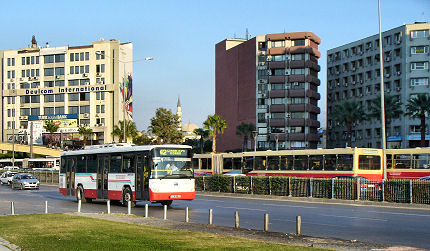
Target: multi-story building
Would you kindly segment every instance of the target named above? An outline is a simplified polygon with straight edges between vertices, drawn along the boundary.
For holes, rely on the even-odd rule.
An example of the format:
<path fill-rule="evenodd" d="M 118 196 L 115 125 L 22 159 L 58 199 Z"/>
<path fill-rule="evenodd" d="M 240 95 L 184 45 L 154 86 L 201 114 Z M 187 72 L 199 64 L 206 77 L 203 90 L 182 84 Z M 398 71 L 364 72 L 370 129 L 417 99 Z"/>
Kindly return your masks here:
<path fill-rule="evenodd" d="M 338 147 L 345 147 L 347 140 L 346 127 L 340 123 L 335 121 L 333 117 L 336 105 L 348 100 L 356 100 L 361 104 L 365 112 L 369 112 L 372 100 L 377 98 L 380 94 L 380 76 L 381 72 L 379 60 L 383 60 L 383 71 L 385 95 L 396 96 L 402 103 L 402 110 L 406 112 L 405 106 L 410 98 L 419 93 L 430 93 L 429 86 L 429 51 L 430 39 L 429 35 L 430 23 L 414 23 L 400 26 L 382 33 L 383 56 L 380 55 L 378 34 L 329 50 L 327 54 L 327 143 L 329 148 Z M 412 119 L 405 114 L 396 119 L 391 120 L 387 127 L 387 148 L 396 148 L 414 147 L 419 145 L 420 137 L 420 122 L 416 119 Z M 353 123 L 352 146 L 381 148 L 381 120 L 375 118 Z M 430 134 L 426 138 L 430 138 Z"/>
<path fill-rule="evenodd" d="M 318 90 L 320 83 L 318 76 L 320 68 L 318 64 L 320 38 L 311 32 L 294 32 L 292 33 L 283 33 L 260 35 L 250 39 L 226 39 L 216 45 L 215 113 L 219 115 L 227 121 L 228 127 L 223 134 L 217 136 L 217 150 L 222 151 L 242 148 L 243 138 L 236 135 L 236 127 L 243 122 L 256 124 L 256 141 L 258 149 L 276 149 L 276 143 L 280 149 L 316 148 L 319 138 L 316 130 L 320 125 L 317 119 L 320 109 L 317 104 L 320 97 Z"/>
<path fill-rule="evenodd" d="M 27 141 L 31 123 L 33 126 L 33 135 L 39 131 L 44 137 L 48 133 L 43 128 L 43 124 L 48 120 L 54 120 L 60 127 L 58 133 L 54 134 L 54 141 L 59 141 L 61 134 L 63 142 L 79 140 L 78 127 L 85 125 L 93 130 L 93 143 L 107 143 L 115 141 L 111 134 L 113 128 L 120 121 L 132 119 L 132 86 L 131 82 L 132 62 L 132 43 L 121 43 L 117 40 L 107 41 L 103 40 L 92 42 L 92 45 L 51 47 L 47 44 L 43 47 L 38 47 L 35 38 L 33 37 L 32 46 L 16 50 L 0 50 L 1 70 L 1 89 L 2 95 L 0 128 L 3 141 L 11 141 L 14 137 L 20 141 Z M 41 138 L 34 140 L 40 143 Z"/>

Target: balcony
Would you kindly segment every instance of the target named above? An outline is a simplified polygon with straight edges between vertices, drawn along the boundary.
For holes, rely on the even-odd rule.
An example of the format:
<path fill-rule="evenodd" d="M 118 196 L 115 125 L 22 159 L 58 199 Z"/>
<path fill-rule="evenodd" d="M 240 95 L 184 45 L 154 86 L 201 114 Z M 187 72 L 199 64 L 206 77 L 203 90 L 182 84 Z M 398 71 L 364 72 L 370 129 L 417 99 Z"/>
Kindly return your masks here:
<path fill-rule="evenodd" d="M 269 122 L 271 126 L 277 127 L 281 127 L 285 126 L 285 119 L 281 118 L 283 119 L 269 119 Z"/>
<path fill-rule="evenodd" d="M 285 76 L 269 76 L 269 82 L 274 83 L 284 82 L 285 80 Z"/>
<path fill-rule="evenodd" d="M 270 62 L 269 68 L 271 69 L 286 68 L 286 63 L 284 61 L 280 62 L 279 62 L 274 61 Z"/>
<path fill-rule="evenodd" d="M 268 52 L 269 55 L 281 55 L 285 54 L 285 52 L 286 48 L 284 47 L 273 47 L 275 48 L 270 48 Z"/>
<path fill-rule="evenodd" d="M 270 112 L 285 112 L 285 105 L 279 104 L 273 104 L 275 105 L 271 105 L 270 108 Z"/>
<path fill-rule="evenodd" d="M 270 93 L 270 97 L 273 98 L 281 98 L 285 97 L 285 90 L 271 90 Z"/>

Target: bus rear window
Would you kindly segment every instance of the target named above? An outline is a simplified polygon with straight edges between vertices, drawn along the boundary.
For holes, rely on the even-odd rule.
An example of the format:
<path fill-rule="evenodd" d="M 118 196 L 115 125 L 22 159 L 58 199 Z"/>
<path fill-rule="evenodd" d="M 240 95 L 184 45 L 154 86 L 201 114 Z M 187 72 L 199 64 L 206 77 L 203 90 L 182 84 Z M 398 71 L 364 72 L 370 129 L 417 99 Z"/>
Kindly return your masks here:
<path fill-rule="evenodd" d="M 379 170 L 381 169 L 380 156 L 370 155 L 360 155 L 359 158 L 359 170 Z"/>

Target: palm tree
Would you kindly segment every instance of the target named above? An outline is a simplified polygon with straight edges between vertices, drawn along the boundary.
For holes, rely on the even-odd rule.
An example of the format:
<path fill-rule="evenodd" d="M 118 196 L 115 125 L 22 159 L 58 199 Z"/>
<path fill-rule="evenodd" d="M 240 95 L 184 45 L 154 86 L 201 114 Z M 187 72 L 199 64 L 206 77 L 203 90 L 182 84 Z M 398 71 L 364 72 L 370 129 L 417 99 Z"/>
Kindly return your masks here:
<path fill-rule="evenodd" d="M 421 93 L 414 96 L 416 97 L 411 97 L 406 105 L 407 112 L 406 115 L 408 115 L 412 118 L 419 118 L 420 120 L 420 125 L 421 141 L 420 143 L 421 147 L 425 147 L 425 142 L 426 144 L 425 138 L 426 120 L 425 122 L 426 117 L 426 113 L 430 115 L 430 96 L 427 94 Z"/>
<path fill-rule="evenodd" d="M 125 126 L 126 130 L 126 137 L 125 142 L 127 142 L 127 139 L 136 137 L 138 133 L 138 131 L 134 122 L 130 120 L 126 120 Z M 119 138 L 119 142 L 122 143 L 124 140 L 124 125 L 123 121 L 118 121 L 118 124 L 114 126 L 114 128 L 112 134 L 111 132 L 112 136 L 116 136 Z"/>
<path fill-rule="evenodd" d="M 83 136 L 83 148 L 85 148 L 87 141 L 87 137 L 92 135 L 93 131 L 91 128 L 84 126 L 80 126 L 78 130 L 78 133 Z"/>
<path fill-rule="evenodd" d="M 350 101 L 345 101 L 344 103 L 336 105 L 334 111 L 333 116 L 334 114 L 334 120 L 340 123 L 345 123 L 347 130 L 348 141 L 348 146 L 351 147 L 351 135 L 353 124 L 357 121 L 363 120 L 365 118 L 365 114 L 363 108 L 357 101 L 353 100 L 348 100 Z"/>
<path fill-rule="evenodd" d="M 202 128 L 197 128 L 195 129 L 194 129 L 193 133 L 200 136 L 200 153 L 203 153 L 204 139 L 208 137 L 209 135 L 209 131 Z"/>
<path fill-rule="evenodd" d="M 218 133 L 221 133 L 222 134 L 227 127 L 227 125 L 226 121 L 216 114 L 215 114 L 211 116 L 209 115 L 207 119 L 203 124 L 205 129 L 209 130 L 209 134 L 213 136 L 213 149 L 212 147 L 213 153 L 216 153 L 216 137 Z"/>
<path fill-rule="evenodd" d="M 247 144 L 248 138 L 255 129 L 255 125 L 253 123 L 249 123 L 243 122 L 241 124 L 236 127 L 236 135 L 240 136 L 244 136 L 243 137 L 242 151 L 245 151 L 245 147 L 247 151 Z"/>
<path fill-rule="evenodd" d="M 402 103 L 399 99 L 399 98 L 395 96 L 385 95 L 384 99 L 385 111 L 385 131 L 387 134 L 387 128 L 390 124 L 393 119 L 400 117 L 403 113 L 402 107 Z M 378 98 L 372 100 L 370 104 L 370 112 L 368 115 L 379 120 L 381 119 L 381 98 L 379 94 Z"/>
<path fill-rule="evenodd" d="M 52 146 L 52 139 L 53 133 L 57 132 L 59 128 L 59 125 L 56 125 L 54 121 L 52 120 L 46 120 L 44 124 L 44 129 L 50 133 L 49 140 L 50 138 L 49 146 Z"/>

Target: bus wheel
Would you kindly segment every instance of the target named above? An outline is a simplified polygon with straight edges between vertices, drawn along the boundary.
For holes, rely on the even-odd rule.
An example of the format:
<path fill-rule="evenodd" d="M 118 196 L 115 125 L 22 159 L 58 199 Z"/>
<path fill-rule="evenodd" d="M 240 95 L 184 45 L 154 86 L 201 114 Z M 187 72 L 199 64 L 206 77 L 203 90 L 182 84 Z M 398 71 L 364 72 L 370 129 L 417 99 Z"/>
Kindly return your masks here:
<path fill-rule="evenodd" d="M 82 186 L 78 186 L 76 190 L 76 197 L 78 202 L 80 198 L 81 200 L 82 203 L 86 203 L 88 201 L 85 197 L 84 194 L 84 190 Z"/>
<path fill-rule="evenodd" d="M 163 206 L 166 205 L 169 207 L 170 207 L 173 201 L 171 200 L 164 200 L 166 201 L 161 201 L 161 203 Z"/>
<path fill-rule="evenodd" d="M 122 201 L 123 206 L 127 207 L 129 202 L 130 204 L 131 202 L 131 207 L 134 207 L 135 206 L 135 202 L 133 201 L 133 197 L 132 192 L 129 187 L 128 189 L 128 187 L 123 190 L 123 194 L 122 199 L 123 197 L 123 203 Z"/>

